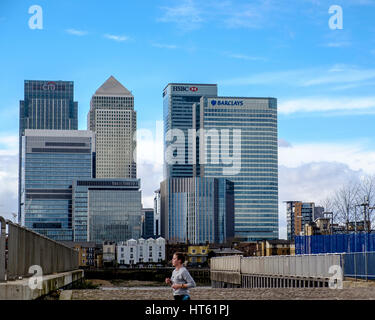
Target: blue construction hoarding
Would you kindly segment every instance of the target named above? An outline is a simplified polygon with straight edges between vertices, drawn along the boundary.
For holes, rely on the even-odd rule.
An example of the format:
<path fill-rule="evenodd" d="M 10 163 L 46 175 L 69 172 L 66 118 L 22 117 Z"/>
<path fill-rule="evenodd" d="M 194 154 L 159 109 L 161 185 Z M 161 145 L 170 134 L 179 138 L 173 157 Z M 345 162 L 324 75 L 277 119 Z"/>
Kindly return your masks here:
<path fill-rule="evenodd" d="M 368 252 L 375 251 L 375 233 L 351 233 L 347 234 L 324 235 L 304 236 L 295 236 L 295 254 L 311 254 L 334 253 L 341 253 Z"/>
<path fill-rule="evenodd" d="M 295 255 L 306 254 L 343 253 L 342 257 L 343 261 L 343 272 L 345 277 L 368 279 L 375 279 L 375 233 L 352 233 L 348 234 L 323 235 L 307 236 L 295 236 Z"/>

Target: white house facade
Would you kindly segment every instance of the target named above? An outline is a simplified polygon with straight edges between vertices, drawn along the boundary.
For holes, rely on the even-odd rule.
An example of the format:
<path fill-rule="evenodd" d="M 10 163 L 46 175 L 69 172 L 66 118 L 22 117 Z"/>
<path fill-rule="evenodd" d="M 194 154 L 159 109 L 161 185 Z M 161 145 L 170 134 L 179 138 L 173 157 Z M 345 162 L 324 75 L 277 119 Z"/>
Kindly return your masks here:
<path fill-rule="evenodd" d="M 119 265 L 131 265 L 147 263 L 159 263 L 165 260 L 165 239 L 160 237 L 156 239 L 150 238 L 146 240 L 142 238 L 138 239 L 139 240 L 132 239 L 122 242 L 117 243 L 117 261 Z"/>

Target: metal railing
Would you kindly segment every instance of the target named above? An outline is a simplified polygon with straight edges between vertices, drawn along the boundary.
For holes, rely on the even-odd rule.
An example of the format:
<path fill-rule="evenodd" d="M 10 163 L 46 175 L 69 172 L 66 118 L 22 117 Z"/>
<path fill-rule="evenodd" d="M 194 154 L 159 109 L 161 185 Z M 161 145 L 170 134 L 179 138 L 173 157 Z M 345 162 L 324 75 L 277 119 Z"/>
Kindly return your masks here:
<path fill-rule="evenodd" d="M 241 260 L 242 256 L 238 255 L 234 255 L 236 256 L 229 256 L 223 257 L 211 258 L 211 263 L 210 261 L 211 267 L 211 271 L 215 271 L 236 272 L 240 273 L 241 264 Z"/>
<path fill-rule="evenodd" d="M 242 258 L 241 261 L 241 274 L 256 274 L 261 275 L 295 277 L 322 278 L 327 278 L 331 276 L 329 272 L 330 266 L 335 265 L 342 267 L 343 263 L 340 254 L 317 254 L 315 255 L 283 256 L 252 257 Z"/>
<path fill-rule="evenodd" d="M 211 258 L 210 266 L 211 272 L 236 273 L 245 275 L 276 276 L 305 278 L 326 279 L 330 278 L 332 274 L 329 269 L 333 266 L 337 266 L 341 267 L 343 277 L 348 277 L 364 279 L 375 279 L 375 252 L 363 252 L 361 253 L 342 253 L 284 256 L 249 257 L 237 256 L 219 257 Z"/>
<path fill-rule="evenodd" d="M 40 234 L 0 217 L 1 228 L 0 247 L 0 281 L 13 280 L 22 277 L 30 276 L 29 268 L 35 265 L 40 266 L 44 275 L 75 270 L 79 267 L 78 251 L 46 237 Z M 6 234 L 6 225 L 9 231 Z"/>

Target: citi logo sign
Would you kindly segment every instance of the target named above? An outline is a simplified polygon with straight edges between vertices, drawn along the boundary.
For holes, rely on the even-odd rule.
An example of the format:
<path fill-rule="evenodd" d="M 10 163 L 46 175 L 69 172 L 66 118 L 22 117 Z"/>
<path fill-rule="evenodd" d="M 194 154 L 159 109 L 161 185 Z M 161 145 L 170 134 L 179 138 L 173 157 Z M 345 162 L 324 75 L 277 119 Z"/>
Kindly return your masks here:
<path fill-rule="evenodd" d="M 199 91 L 198 90 L 198 88 L 196 87 L 190 87 L 190 89 L 189 90 L 193 92 Z"/>
<path fill-rule="evenodd" d="M 56 88 L 56 83 L 51 81 L 46 83 L 42 86 L 43 90 L 48 91 L 54 91 Z"/>

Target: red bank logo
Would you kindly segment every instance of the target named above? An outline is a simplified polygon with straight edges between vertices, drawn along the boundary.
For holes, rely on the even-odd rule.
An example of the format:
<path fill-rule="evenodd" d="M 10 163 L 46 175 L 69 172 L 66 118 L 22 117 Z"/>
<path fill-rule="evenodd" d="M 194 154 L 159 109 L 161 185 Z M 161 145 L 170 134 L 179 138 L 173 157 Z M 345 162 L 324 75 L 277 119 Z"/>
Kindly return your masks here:
<path fill-rule="evenodd" d="M 190 91 L 194 92 L 198 91 L 198 88 L 196 87 L 190 87 Z"/>
<path fill-rule="evenodd" d="M 56 83 L 52 81 L 46 83 L 42 86 L 43 90 L 51 91 L 54 91 L 56 88 Z"/>

